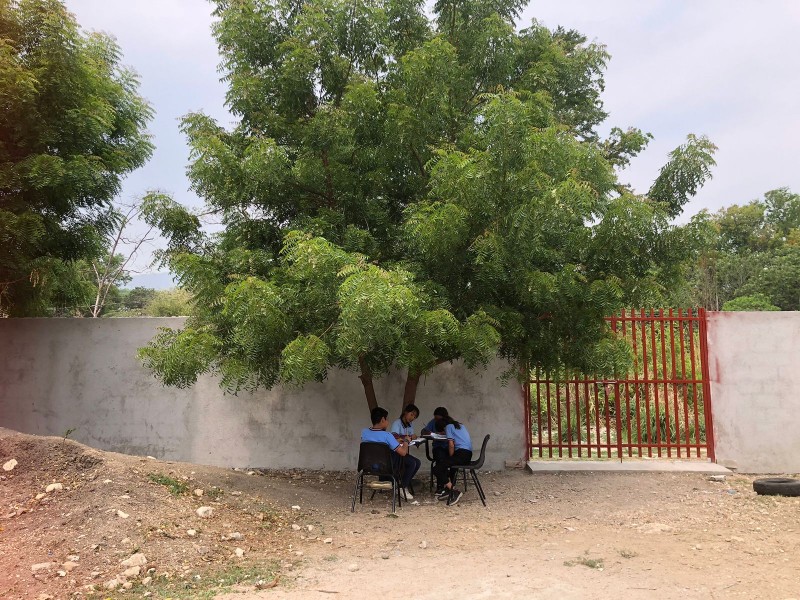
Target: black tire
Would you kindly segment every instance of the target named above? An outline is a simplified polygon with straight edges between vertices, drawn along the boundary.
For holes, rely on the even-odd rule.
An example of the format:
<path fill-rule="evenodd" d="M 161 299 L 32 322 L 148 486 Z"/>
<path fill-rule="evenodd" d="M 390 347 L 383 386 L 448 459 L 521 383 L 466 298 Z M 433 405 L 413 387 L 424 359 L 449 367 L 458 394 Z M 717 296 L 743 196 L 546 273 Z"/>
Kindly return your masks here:
<path fill-rule="evenodd" d="M 753 481 L 753 488 L 756 493 L 760 495 L 774 495 L 795 497 L 800 496 L 800 480 L 788 478 L 764 478 Z"/>

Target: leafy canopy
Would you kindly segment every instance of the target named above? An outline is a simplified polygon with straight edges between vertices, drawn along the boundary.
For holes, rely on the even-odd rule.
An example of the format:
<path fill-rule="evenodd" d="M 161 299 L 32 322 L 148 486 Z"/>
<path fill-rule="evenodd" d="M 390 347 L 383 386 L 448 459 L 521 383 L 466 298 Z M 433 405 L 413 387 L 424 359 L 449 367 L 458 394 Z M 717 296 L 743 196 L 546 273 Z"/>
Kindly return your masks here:
<path fill-rule="evenodd" d="M 145 128 L 152 111 L 138 93 L 137 76 L 120 65 L 120 49 L 110 37 L 97 33 L 84 34 L 59 0 L 0 0 L 0 315 L 23 316 L 45 313 L 49 302 L 59 303 L 59 291 L 69 282 L 59 280 L 60 274 L 76 268 L 70 261 L 102 257 L 105 233 L 114 225 L 114 213 L 108 209 L 113 198 L 119 193 L 121 177 L 144 164 L 153 150 Z"/>
<path fill-rule="evenodd" d="M 228 130 L 201 113 L 188 114 L 182 124 L 192 149 L 189 173 L 193 188 L 226 225 L 221 235 L 203 237 L 195 217 L 164 196 L 150 205 L 149 217 L 172 241 L 162 257 L 196 298 L 197 312 L 182 331 L 166 331 L 140 352 L 146 364 L 167 383 L 190 386 L 202 372 L 218 373 L 228 390 L 323 379 L 331 366 L 359 371 L 369 399 L 368 381 L 395 366 L 407 370 L 412 381 L 441 363 L 461 358 L 470 368 L 486 363 L 498 354 L 518 365 L 560 363 L 611 371 L 626 355 L 602 320 L 626 302 L 643 302 L 662 294 L 686 254 L 688 233 L 668 222 L 709 175 L 713 145 L 695 136 L 672 155 L 650 199 L 634 195 L 614 174 L 646 145 L 649 134 L 615 127 L 609 140 L 600 140 L 595 127 L 607 117 L 600 102 L 607 51 L 575 31 L 549 30 L 535 22 L 519 32 L 514 25 L 523 2 L 475 0 L 436 3 L 430 20 L 419 0 L 324 0 L 302 3 L 291 0 L 217 0 L 215 33 L 223 59 L 228 106 L 239 121 Z"/>

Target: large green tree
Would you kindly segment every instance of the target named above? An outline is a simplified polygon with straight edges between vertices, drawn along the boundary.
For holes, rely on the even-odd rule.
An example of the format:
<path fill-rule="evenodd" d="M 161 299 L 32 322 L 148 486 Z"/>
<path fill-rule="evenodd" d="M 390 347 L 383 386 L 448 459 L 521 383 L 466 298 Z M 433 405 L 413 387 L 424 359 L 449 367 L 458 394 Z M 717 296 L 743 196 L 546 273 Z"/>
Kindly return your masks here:
<path fill-rule="evenodd" d="M 515 366 L 565 363 L 586 369 L 610 371 L 628 356 L 602 320 L 627 302 L 644 302 L 659 296 L 675 277 L 690 245 L 690 230 L 670 225 L 670 219 L 709 175 L 714 147 L 706 138 L 692 136 L 671 155 L 648 197 L 636 196 L 614 174 L 645 146 L 650 136 L 638 130 L 614 128 L 609 138 L 600 140 L 596 128 L 606 117 L 600 98 L 607 53 L 577 32 L 532 25 L 520 31 L 515 26 L 523 1 L 456 0 L 436 2 L 431 20 L 418 0 L 217 0 L 215 34 L 222 55 L 230 109 L 239 121 L 229 130 L 202 114 L 189 114 L 182 123 L 192 148 L 189 174 L 194 189 L 226 225 L 221 235 L 202 236 L 198 219 L 164 196 L 150 197 L 146 212 L 171 241 L 162 257 L 196 298 L 196 313 L 181 330 L 164 330 L 140 355 L 166 384 L 191 385 L 202 372 L 218 374 L 226 391 L 323 379 L 331 366 L 358 372 L 370 407 L 377 403 L 372 380 L 395 367 L 407 373 L 405 389 L 392 403 L 413 401 L 420 378 L 441 363 L 461 359 L 469 368 L 484 364 L 499 354 Z"/>
<path fill-rule="evenodd" d="M 58 279 L 78 267 L 72 261 L 97 259 L 105 254 L 105 237 L 116 221 L 110 203 L 118 193 L 122 176 L 144 164 L 153 150 L 145 128 L 152 111 L 139 94 L 135 73 L 120 65 L 120 51 L 114 40 L 104 34 L 84 33 L 59 0 L 0 0 L 0 316 L 45 315 L 59 299 L 57 292 L 70 286 L 68 281 Z"/>

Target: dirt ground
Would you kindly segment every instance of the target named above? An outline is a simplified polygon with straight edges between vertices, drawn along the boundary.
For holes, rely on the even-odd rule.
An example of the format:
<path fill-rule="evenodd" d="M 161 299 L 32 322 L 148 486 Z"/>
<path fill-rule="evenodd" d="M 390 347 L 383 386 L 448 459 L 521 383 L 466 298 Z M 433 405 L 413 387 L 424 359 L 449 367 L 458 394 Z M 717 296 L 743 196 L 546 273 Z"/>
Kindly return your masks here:
<path fill-rule="evenodd" d="M 350 511 L 353 473 L 239 471 L 100 452 L 62 438 L 36 437 L 0 429 L 0 465 L 16 460 L 13 470 L 0 470 L 0 597 L 9 599 L 124 598 L 214 598 L 224 600 L 402 597 L 411 599 L 514 598 L 554 599 L 617 598 L 699 599 L 712 598 L 800 599 L 800 498 L 759 497 L 752 490 L 752 477 L 736 475 L 716 483 L 699 474 L 613 473 L 530 474 L 519 470 L 481 474 L 490 505 L 484 509 L 472 487 L 454 508 L 433 500 L 420 481 L 416 505 L 404 504 L 393 518 L 385 492 Z M 144 554 L 138 575 L 121 561 Z M 199 507 L 214 508 L 209 519 L 196 515 Z M 45 492 L 48 483 L 62 483 L 62 489 Z"/>

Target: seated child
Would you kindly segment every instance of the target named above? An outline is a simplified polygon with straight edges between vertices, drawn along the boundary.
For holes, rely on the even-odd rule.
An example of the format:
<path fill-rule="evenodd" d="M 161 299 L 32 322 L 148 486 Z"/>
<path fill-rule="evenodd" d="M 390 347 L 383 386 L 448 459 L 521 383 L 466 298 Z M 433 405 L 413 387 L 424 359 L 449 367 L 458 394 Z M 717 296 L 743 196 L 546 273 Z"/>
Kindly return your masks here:
<path fill-rule="evenodd" d="M 371 418 L 372 426 L 363 430 L 361 436 L 361 442 L 378 442 L 387 444 L 394 453 L 392 456 L 395 467 L 400 474 L 400 486 L 405 498 L 409 500 L 414 499 L 408 488 L 420 464 L 419 460 L 408 454 L 408 444 L 404 441 L 399 441 L 390 433 L 386 431 L 388 424 L 388 412 L 380 407 L 375 407 L 371 412 Z"/>

